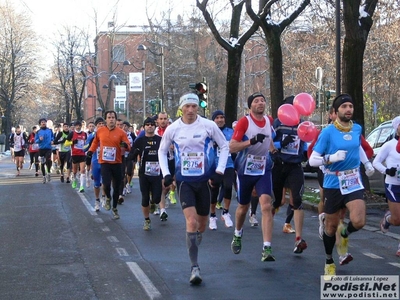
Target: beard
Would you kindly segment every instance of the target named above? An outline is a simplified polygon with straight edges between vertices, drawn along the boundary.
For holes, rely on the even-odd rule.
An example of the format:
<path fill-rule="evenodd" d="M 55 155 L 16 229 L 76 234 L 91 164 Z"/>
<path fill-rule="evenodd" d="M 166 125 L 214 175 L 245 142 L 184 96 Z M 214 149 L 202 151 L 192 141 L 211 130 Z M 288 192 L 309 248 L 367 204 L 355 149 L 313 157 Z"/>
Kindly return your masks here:
<path fill-rule="evenodd" d="M 351 121 L 353 114 L 352 116 L 352 113 L 350 117 L 348 117 L 345 115 L 338 115 L 339 120 L 342 122 L 343 122 L 347 123 Z"/>

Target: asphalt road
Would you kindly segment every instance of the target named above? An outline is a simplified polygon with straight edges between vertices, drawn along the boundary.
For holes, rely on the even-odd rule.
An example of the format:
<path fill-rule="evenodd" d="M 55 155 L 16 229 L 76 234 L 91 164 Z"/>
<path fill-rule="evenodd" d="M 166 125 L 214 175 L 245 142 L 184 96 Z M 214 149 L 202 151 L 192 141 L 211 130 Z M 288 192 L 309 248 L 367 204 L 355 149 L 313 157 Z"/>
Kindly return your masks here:
<path fill-rule="evenodd" d="M 152 216 L 152 231 L 142 231 L 142 217 L 137 177 L 135 178 L 133 191 L 119 208 L 121 220 L 113 220 L 109 211 L 94 212 L 93 188 L 87 189 L 85 193 L 79 193 L 68 184 L 60 182 L 57 175 L 53 174 L 51 183 L 42 184 L 41 179 L 33 177 L 34 171 L 23 169 L 21 176 L 15 178 L 15 170 L 9 158 L 0 160 L 0 241 L 0 295 L 0 299 L 45 299 L 320 299 L 320 282 L 323 272 L 325 256 L 322 242 L 318 236 L 318 223 L 316 211 L 306 210 L 303 237 L 309 246 L 301 255 L 293 254 L 294 235 L 281 233 L 285 218 L 285 208 L 281 209 L 275 217 L 273 247 L 276 262 L 261 262 L 262 241 L 260 228 L 252 227 L 246 219 L 244 231 L 242 252 L 235 256 L 229 248 L 234 229 L 224 227 L 222 221 L 218 221 L 218 230 L 205 232 L 199 250 L 199 262 L 204 282 L 199 286 L 189 286 L 190 265 L 185 243 L 185 222 L 179 205 L 172 205 L 168 208 L 169 220 L 162 223 L 157 216 Z M 393 227 L 388 234 L 382 235 L 378 227 L 385 210 L 372 208 L 368 212 L 368 224 L 365 229 L 350 236 L 350 251 L 355 259 L 347 266 L 337 266 L 337 275 L 400 275 L 400 259 L 395 254 L 400 238 L 400 228 Z M 231 215 L 235 211 L 236 203 L 232 200 Z"/>

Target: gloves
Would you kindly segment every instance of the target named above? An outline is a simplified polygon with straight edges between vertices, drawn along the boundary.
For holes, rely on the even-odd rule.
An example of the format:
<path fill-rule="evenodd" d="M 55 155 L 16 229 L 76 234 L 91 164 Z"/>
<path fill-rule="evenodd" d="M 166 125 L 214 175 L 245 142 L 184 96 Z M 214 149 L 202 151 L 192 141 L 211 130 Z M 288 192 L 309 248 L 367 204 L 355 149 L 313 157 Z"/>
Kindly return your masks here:
<path fill-rule="evenodd" d="M 120 146 L 124 148 L 128 148 L 128 146 L 123 140 L 120 144 Z"/>
<path fill-rule="evenodd" d="M 85 160 L 85 164 L 88 165 L 90 165 L 91 164 L 92 156 L 86 156 Z"/>
<path fill-rule="evenodd" d="M 395 176 L 396 174 L 397 168 L 393 167 L 389 169 L 386 169 L 385 173 L 390 176 Z"/>
<path fill-rule="evenodd" d="M 290 135 L 287 135 L 281 142 L 281 147 L 285 147 L 291 143 L 295 142 L 294 141 L 294 137 Z"/>
<path fill-rule="evenodd" d="M 254 145 L 259 142 L 262 143 L 266 136 L 264 134 L 258 133 L 257 135 L 250 139 L 250 144 L 253 145 Z"/>
<path fill-rule="evenodd" d="M 73 139 L 73 143 L 74 145 L 78 143 L 78 140 L 76 138 L 74 141 Z"/>
<path fill-rule="evenodd" d="M 328 158 L 327 161 L 329 163 L 333 163 L 337 162 L 342 161 L 346 158 L 346 155 L 347 151 L 343 150 L 339 150 L 335 153 L 330 155 L 325 156 L 326 159 L 326 157 Z"/>
<path fill-rule="evenodd" d="M 372 163 L 368 161 L 369 162 L 367 162 L 364 164 L 365 168 L 365 172 L 368 177 L 370 177 L 374 174 L 375 170 L 372 165 Z"/>
<path fill-rule="evenodd" d="M 93 152 L 91 151 L 87 151 L 86 156 L 91 159 L 93 155 Z"/>
<path fill-rule="evenodd" d="M 164 187 L 168 187 L 169 186 L 173 183 L 173 179 L 171 175 L 166 175 L 164 178 Z"/>
<path fill-rule="evenodd" d="M 210 180 L 212 181 L 212 185 L 215 186 L 220 186 L 223 181 L 223 175 L 218 173 L 214 173 L 211 177 Z"/>

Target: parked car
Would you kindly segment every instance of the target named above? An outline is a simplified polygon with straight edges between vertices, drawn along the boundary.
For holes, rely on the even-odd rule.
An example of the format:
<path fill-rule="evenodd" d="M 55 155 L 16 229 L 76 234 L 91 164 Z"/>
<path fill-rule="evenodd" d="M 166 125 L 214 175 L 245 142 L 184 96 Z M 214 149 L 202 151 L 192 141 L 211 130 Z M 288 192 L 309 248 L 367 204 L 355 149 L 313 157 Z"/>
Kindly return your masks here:
<path fill-rule="evenodd" d="M 390 140 L 394 137 L 395 131 L 392 126 L 392 121 L 386 121 L 381 124 L 370 132 L 366 139 L 366 140 L 370 145 L 373 149 L 374 153 L 373 158 L 370 160 L 372 161 L 378 153 L 383 144 Z M 380 194 L 385 194 L 385 183 L 384 185 L 385 176 L 376 170 L 375 169 L 375 173 L 369 178 L 370 186 L 371 190 L 375 193 Z"/>

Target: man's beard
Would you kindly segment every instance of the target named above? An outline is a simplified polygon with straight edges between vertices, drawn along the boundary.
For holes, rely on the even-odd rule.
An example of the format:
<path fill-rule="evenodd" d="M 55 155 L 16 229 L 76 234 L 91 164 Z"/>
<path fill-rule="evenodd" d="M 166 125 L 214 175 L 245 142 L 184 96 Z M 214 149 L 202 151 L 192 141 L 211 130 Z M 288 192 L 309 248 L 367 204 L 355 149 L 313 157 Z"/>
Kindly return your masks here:
<path fill-rule="evenodd" d="M 342 122 L 349 123 L 352 118 L 352 114 L 349 119 L 346 115 L 345 117 L 345 115 L 341 116 L 338 115 L 339 120 Z"/>

